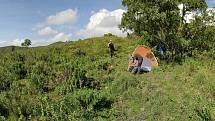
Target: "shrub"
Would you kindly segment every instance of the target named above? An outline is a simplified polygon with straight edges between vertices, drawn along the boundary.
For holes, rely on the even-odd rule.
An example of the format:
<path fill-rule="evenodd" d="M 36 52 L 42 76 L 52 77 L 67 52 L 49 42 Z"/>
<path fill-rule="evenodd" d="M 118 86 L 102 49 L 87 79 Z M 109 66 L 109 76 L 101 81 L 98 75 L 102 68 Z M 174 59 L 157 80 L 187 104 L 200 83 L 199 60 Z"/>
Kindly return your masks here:
<path fill-rule="evenodd" d="M 0 116 L 2 116 L 2 118 L 8 118 L 9 114 L 9 110 L 8 109 L 5 105 L 1 103 L 0 106 Z"/>
<path fill-rule="evenodd" d="M 74 54 L 74 55 L 78 57 L 85 56 L 86 54 L 87 53 L 83 51 L 79 49 L 75 51 Z"/>
<path fill-rule="evenodd" d="M 15 76 L 9 72 L 9 71 L 4 68 L 0 66 L 0 91 L 4 91 L 9 90 L 12 83 L 15 79 Z"/>
<path fill-rule="evenodd" d="M 51 67 L 46 64 L 43 62 L 37 62 L 35 66 L 33 66 L 32 71 L 29 76 L 30 76 L 30 79 L 32 83 L 33 84 L 35 85 L 38 91 L 45 91 L 48 84 L 48 81 L 51 80 L 51 76 L 54 72 Z"/>

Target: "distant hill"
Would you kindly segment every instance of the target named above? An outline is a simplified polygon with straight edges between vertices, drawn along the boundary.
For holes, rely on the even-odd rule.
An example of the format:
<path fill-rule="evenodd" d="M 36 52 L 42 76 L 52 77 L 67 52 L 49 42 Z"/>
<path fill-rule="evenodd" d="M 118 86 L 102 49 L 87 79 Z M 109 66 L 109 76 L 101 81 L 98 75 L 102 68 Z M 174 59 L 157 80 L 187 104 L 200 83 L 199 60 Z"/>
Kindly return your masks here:
<path fill-rule="evenodd" d="M 11 52 L 21 48 L 23 47 L 15 46 L 7 46 L 5 47 L 0 47 L 0 52 Z"/>
<path fill-rule="evenodd" d="M 27 49 L 25 47 L 15 46 L 7 46 L 3 47 L 0 47 L 0 51 L 1 53 L 4 52 L 10 52 L 22 49 Z M 52 46 L 57 45 L 66 44 L 66 42 L 63 42 L 59 41 L 61 42 L 56 42 L 49 45 L 47 46 Z M 44 47 L 48 47 L 46 46 L 40 46 L 36 47 L 31 47 L 33 48 Z"/>

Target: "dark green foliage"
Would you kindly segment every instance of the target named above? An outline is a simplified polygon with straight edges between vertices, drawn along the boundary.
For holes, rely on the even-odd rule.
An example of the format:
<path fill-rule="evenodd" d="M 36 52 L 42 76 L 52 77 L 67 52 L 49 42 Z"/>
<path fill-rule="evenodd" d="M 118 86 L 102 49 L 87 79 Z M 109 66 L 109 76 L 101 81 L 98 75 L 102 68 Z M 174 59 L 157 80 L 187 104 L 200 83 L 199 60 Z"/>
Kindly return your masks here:
<path fill-rule="evenodd" d="M 102 98 L 100 99 L 99 99 L 93 107 L 94 111 L 101 111 L 105 109 L 111 109 L 112 107 L 112 105 L 113 101 L 105 99 L 107 98 Z"/>
<path fill-rule="evenodd" d="M 1 74 L 0 79 L 0 91 L 2 91 L 9 90 L 12 83 L 15 79 L 15 76 L 10 73 L 9 71 L 0 66 L 0 76 Z"/>
<path fill-rule="evenodd" d="M 103 37 L 109 37 L 114 36 L 112 37 L 117 36 L 112 34 L 113 33 L 108 33 L 103 35 L 105 36 Z"/>
<path fill-rule="evenodd" d="M 197 109 L 195 110 L 200 120 L 205 121 L 213 121 L 212 117 L 208 109 L 204 108 L 202 109 Z"/>
<path fill-rule="evenodd" d="M 4 118 L 8 118 L 9 114 L 9 110 L 2 104 L 0 104 L 0 115 L 6 117 Z"/>
<path fill-rule="evenodd" d="M 151 46 L 154 46 L 159 44 L 163 46 L 163 48 L 167 50 L 166 54 L 164 59 L 165 59 L 169 62 L 181 62 L 185 56 L 192 56 L 192 52 L 196 49 L 198 52 L 207 51 L 211 51 L 212 48 L 211 45 L 214 46 L 215 35 L 214 26 L 210 26 L 214 23 L 215 11 L 207 11 L 207 5 L 205 0 L 158 0 L 154 1 L 136 0 L 123 0 L 122 2 L 124 6 L 128 9 L 123 15 L 120 27 L 123 31 L 133 31 L 135 35 L 146 37 L 146 38 Z M 195 13 L 194 17 L 195 19 L 189 22 L 186 21 L 186 16 L 190 13 Z M 144 36 L 144 32 L 148 34 L 148 36 Z"/>
<path fill-rule="evenodd" d="M 87 78 L 86 75 L 86 71 L 85 70 L 81 70 L 81 69 L 77 67 L 76 69 L 75 67 L 73 74 L 73 79 L 76 81 L 73 82 L 75 87 L 78 88 L 86 88 L 84 87 L 89 88 L 93 88 L 94 87 L 95 89 L 95 86 L 93 82 L 95 80 L 92 78 Z"/>
<path fill-rule="evenodd" d="M 49 66 L 42 62 L 37 62 L 36 65 L 33 66 L 32 71 L 29 75 L 30 75 L 30 80 L 32 80 L 32 82 L 36 87 L 39 91 L 47 91 L 46 87 L 48 86 L 48 82 L 50 78 L 50 75 L 52 75 L 53 71 Z"/>
<path fill-rule="evenodd" d="M 79 49 L 78 50 L 74 52 L 74 55 L 78 57 L 81 56 L 85 56 L 86 54 L 86 52 L 84 52 Z"/>
<path fill-rule="evenodd" d="M 0 47 L 0 52 L 3 53 L 11 52 L 15 52 L 17 50 L 24 49 L 26 49 L 21 47 L 15 46 L 8 46 L 6 47 Z"/>
<path fill-rule="evenodd" d="M 21 43 L 21 46 L 26 47 L 30 46 L 31 44 L 31 40 L 29 39 L 25 39 L 23 43 Z"/>
<path fill-rule="evenodd" d="M 10 72 L 14 74 L 15 75 L 17 75 L 18 80 L 24 79 L 26 76 L 27 72 L 25 68 L 23 63 L 21 62 L 16 62 L 18 63 L 13 63 L 15 64 L 11 65 L 10 70 Z"/>

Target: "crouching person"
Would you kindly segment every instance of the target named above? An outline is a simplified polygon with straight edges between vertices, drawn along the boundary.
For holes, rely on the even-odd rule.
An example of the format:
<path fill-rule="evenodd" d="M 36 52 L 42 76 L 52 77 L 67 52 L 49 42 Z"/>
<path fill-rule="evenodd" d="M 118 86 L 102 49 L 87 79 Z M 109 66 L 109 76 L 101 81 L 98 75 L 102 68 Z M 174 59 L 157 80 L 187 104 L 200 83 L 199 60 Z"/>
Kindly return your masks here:
<path fill-rule="evenodd" d="M 134 58 L 133 55 L 129 63 L 128 67 L 128 71 L 132 73 L 132 74 L 136 74 L 138 71 L 139 70 L 138 65 L 138 58 Z"/>

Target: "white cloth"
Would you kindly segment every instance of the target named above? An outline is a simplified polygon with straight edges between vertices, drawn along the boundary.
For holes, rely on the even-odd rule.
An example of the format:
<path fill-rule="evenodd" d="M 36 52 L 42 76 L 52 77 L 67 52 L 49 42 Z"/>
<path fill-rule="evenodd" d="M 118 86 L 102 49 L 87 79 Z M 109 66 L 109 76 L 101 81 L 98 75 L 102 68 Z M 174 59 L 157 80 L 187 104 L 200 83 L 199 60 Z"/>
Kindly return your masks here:
<path fill-rule="evenodd" d="M 144 71 L 147 71 L 148 72 L 152 70 L 151 65 L 148 59 L 145 58 L 144 57 L 141 65 L 141 69 Z"/>

